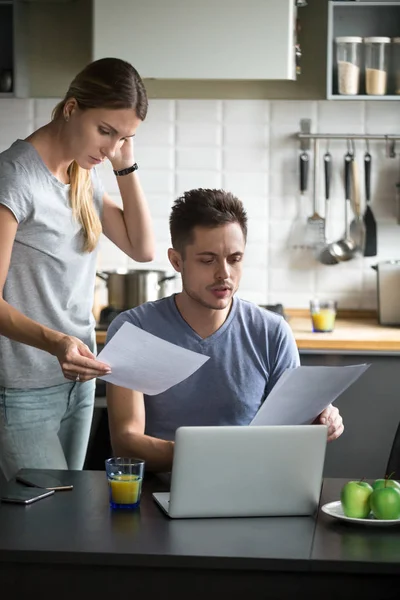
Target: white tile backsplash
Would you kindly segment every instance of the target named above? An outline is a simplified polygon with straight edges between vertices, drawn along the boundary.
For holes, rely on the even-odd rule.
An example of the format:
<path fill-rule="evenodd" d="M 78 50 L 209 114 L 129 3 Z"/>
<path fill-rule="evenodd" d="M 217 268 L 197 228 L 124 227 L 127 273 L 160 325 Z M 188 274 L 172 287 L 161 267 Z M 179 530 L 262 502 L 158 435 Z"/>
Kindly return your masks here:
<path fill-rule="evenodd" d="M 225 100 L 223 103 L 223 116 L 224 122 L 235 125 L 242 124 L 250 124 L 252 123 L 259 127 L 261 123 L 269 122 L 270 115 L 270 103 L 262 100 Z"/>
<path fill-rule="evenodd" d="M 268 296 L 268 278 L 269 274 L 267 269 L 259 268 L 247 264 L 244 268 L 240 289 L 240 295 L 243 299 L 258 303 L 259 304 L 266 304 Z"/>
<path fill-rule="evenodd" d="M 248 219 L 248 243 L 263 243 L 267 249 L 268 239 L 268 230 L 267 221 L 260 219 Z"/>
<path fill-rule="evenodd" d="M 178 148 L 176 151 L 176 168 L 179 170 L 215 170 L 219 172 L 221 171 L 221 150 L 217 147 L 212 147 L 208 148 Z"/>
<path fill-rule="evenodd" d="M 170 193 L 153 194 L 147 193 L 146 195 L 147 201 L 149 205 L 153 219 L 158 218 L 162 220 L 163 226 L 166 230 L 165 223 L 165 215 L 169 213 L 173 203 L 174 198 L 174 194 Z M 169 239 L 169 234 L 167 229 L 167 235 Z"/>
<path fill-rule="evenodd" d="M 174 165 L 174 150 L 172 146 L 142 146 L 140 149 L 140 159 L 141 167 L 148 169 L 173 169 Z"/>
<path fill-rule="evenodd" d="M 196 188 L 221 188 L 221 173 L 217 171 L 197 170 L 189 171 L 181 171 L 177 172 L 175 180 L 175 190 L 176 196 L 179 196 L 189 189 Z"/>
<path fill-rule="evenodd" d="M 158 169 L 141 169 L 141 183 L 145 191 L 149 193 L 165 193 L 167 194 L 173 192 L 174 179 L 172 170 L 168 170 L 165 165 L 164 170 Z"/>
<path fill-rule="evenodd" d="M 135 136 L 135 145 L 139 148 L 142 146 L 166 146 L 174 144 L 175 136 L 174 123 L 163 120 L 161 120 L 158 123 L 155 119 L 147 121 L 147 118 L 140 126 L 136 135 Z"/>
<path fill-rule="evenodd" d="M 46 99 L 41 99 L 38 101 L 34 101 L 33 104 L 34 118 L 46 123 L 50 120 L 52 112 L 55 107 L 61 100 L 61 98 L 50 98 Z M 13 103 L 18 100 L 12 100 Z"/>
<path fill-rule="evenodd" d="M 366 296 L 369 295 L 374 295 L 376 290 L 377 278 L 377 274 L 371 267 L 363 271 L 362 294 Z"/>
<path fill-rule="evenodd" d="M 175 111 L 176 105 L 175 101 L 171 100 L 161 99 L 152 99 L 149 108 L 148 113 L 146 117 L 146 123 L 166 123 L 169 121 L 173 122 L 175 118 Z"/>
<path fill-rule="evenodd" d="M 365 102 L 366 110 L 365 108 L 366 132 L 371 133 L 398 134 L 400 133 L 400 116 L 399 103 L 396 101 L 392 102 L 386 101 L 381 101 L 377 102 Z"/>
<path fill-rule="evenodd" d="M 353 295 L 354 294 L 361 295 L 363 283 L 363 274 L 362 269 L 352 264 L 358 262 L 356 259 L 345 263 L 338 264 L 328 270 L 328 268 L 318 268 L 316 271 L 316 288 L 320 294 L 320 292 L 327 293 L 333 296 L 337 293 Z"/>
<path fill-rule="evenodd" d="M 268 201 L 265 196 L 253 196 L 246 193 L 246 196 L 241 198 L 244 204 L 249 219 L 252 220 L 254 219 L 257 220 L 261 218 L 265 224 L 268 214 Z"/>
<path fill-rule="evenodd" d="M 223 177 L 222 184 L 224 188 L 230 191 L 243 199 L 248 195 L 255 196 L 253 195 L 264 196 L 268 193 L 268 177 L 267 172 L 242 172 L 234 171 L 228 172 L 229 171 L 223 173 Z"/>
<path fill-rule="evenodd" d="M 181 121 L 176 123 L 176 142 L 177 146 L 192 147 L 211 147 L 220 146 L 222 135 L 222 127 L 217 123 L 211 123 L 198 121 L 190 122 Z"/>
<path fill-rule="evenodd" d="M 32 123 L 34 116 L 34 111 L 35 101 L 31 99 L 22 99 L 2 98 L 0 101 L 1 102 L 0 117 L 2 126 L 6 123 L 10 121 L 14 122 L 20 120 L 29 121 Z"/>
<path fill-rule="evenodd" d="M 223 138 L 222 142 L 224 146 L 242 149 L 253 148 L 266 148 L 268 145 L 269 129 L 268 125 L 263 122 L 257 124 L 252 122 L 247 124 L 243 123 L 233 123 L 226 124 L 223 129 Z"/>
<path fill-rule="evenodd" d="M 100 239 L 99 251 L 98 256 L 98 268 L 105 270 L 111 270 L 117 268 L 127 268 L 128 264 L 128 256 L 126 255 L 118 248 L 106 237 L 103 234 Z"/>
<path fill-rule="evenodd" d="M 256 243 L 249 241 L 247 244 L 244 262 L 245 266 L 254 267 L 266 270 L 268 266 L 268 256 L 265 250 L 265 243 L 261 242 Z M 252 239 L 251 233 L 248 239 Z"/>
<path fill-rule="evenodd" d="M 364 106 L 366 103 L 357 101 L 343 102 L 322 101 L 318 103 L 318 129 L 325 132 L 338 133 L 348 132 L 357 133 L 364 133 L 365 125 L 365 111 Z"/>
<path fill-rule="evenodd" d="M 220 122 L 222 118 L 222 101 L 208 100 L 176 100 L 176 121 L 185 121 L 191 123 L 207 124 Z"/>
<path fill-rule="evenodd" d="M 316 124 L 318 103 L 311 101 L 275 101 L 271 103 L 271 126 L 280 127 L 280 126 L 289 125 L 293 128 L 293 134 L 299 129 L 300 118 L 308 118 L 312 120 L 313 124 Z"/>
<path fill-rule="evenodd" d="M 100 243 L 99 266 L 105 270 L 117 267 L 171 269 L 167 256 L 169 245 L 168 217 L 174 199 L 186 190 L 196 187 L 224 187 L 241 198 L 248 212 L 249 220 L 248 246 L 240 292 L 241 297 L 260 304 L 281 302 L 287 307 L 307 308 L 311 297 L 335 298 L 342 308 L 376 308 L 376 273 L 370 267 L 380 260 L 400 258 L 400 227 L 396 222 L 395 183 L 400 181 L 400 143 L 396 144 L 397 160 L 387 158 L 385 143 L 381 140 L 369 144 L 372 157 L 372 208 L 378 223 L 378 257 L 360 258 L 334 266 L 321 266 L 310 251 L 291 249 L 291 237 L 294 221 L 299 216 L 299 145 L 295 137 L 301 118 L 311 118 L 313 131 L 337 133 L 400 133 L 400 117 L 399 102 L 371 101 L 275 101 L 253 100 L 183 100 L 151 99 L 147 119 L 140 127 L 135 138 L 135 151 L 142 183 L 152 212 L 157 243 L 155 260 L 147 264 L 138 264 L 128 258 L 103 236 Z M 36 128 L 47 122 L 58 99 L 5 99 L 0 99 L 0 149 L 4 150 L 18 137 L 25 137 Z M 333 173 L 327 227 L 329 238 L 334 239 L 344 234 L 344 218 L 343 160 L 347 147 L 346 141 L 333 141 L 328 145 L 333 158 Z M 316 194 L 318 211 L 324 215 L 324 191 L 322 155 L 327 149 L 326 142 L 321 142 Z M 110 165 L 103 165 L 101 175 L 106 190 L 120 204 L 118 186 Z M 313 163 L 311 159 L 308 190 L 304 202 L 303 221 L 311 213 L 313 193 Z M 366 149 L 366 142 L 358 141 L 355 145 L 364 202 L 363 156 Z M 176 281 L 176 290 L 180 289 L 180 280 Z"/>
<path fill-rule="evenodd" d="M 266 147 L 261 146 L 258 148 L 230 147 L 225 147 L 223 150 L 223 169 L 227 171 L 254 172 L 266 172 L 268 167 L 268 151 Z"/>
<path fill-rule="evenodd" d="M 277 292 L 287 293 L 288 292 L 293 294 L 300 293 L 308 293 L 309 297 L 312 297 L 315 292 L 315 281 L 314 272 L 311 270 L 306 270 L 282 268 L 270 268 L 269 281 L 271 289 Z"/>
<path fill-rule="evenodd" d="M 0 112 L 0 152 L 6 149 L 17 139 L 23 139 L 31 133 L 33 129 L 32 125 L 32 121 L 26 119 L 22 119 L 12 120 L 5 118 L 3 123 L 3 116 Z"/>

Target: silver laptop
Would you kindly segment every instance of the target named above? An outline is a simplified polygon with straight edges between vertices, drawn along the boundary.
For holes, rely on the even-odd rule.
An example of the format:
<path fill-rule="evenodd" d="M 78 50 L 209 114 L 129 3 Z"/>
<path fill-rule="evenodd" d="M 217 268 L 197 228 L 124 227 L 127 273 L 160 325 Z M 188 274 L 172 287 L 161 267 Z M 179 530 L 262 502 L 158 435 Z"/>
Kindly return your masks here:
<path fill-rule="evenodd" d="M 312 515 L 317 508 L 320 495 L 327 438 L 327 425 L 299 425 L 295 426 L 224 426 L 180 427 L 176 433 L 170 492 L 153 493 L 154 499 L 170 518 L 229 517 Z"/>

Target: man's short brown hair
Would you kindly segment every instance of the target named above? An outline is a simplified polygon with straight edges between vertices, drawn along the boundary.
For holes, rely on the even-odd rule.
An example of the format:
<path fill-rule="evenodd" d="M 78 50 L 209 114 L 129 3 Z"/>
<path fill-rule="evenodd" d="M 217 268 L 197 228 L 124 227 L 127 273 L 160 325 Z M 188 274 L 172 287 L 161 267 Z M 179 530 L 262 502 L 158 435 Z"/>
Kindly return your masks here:
<path fill-rule="evenodd" d="M 247 236 L 247 215 L 241 201 L 231 193 L 223 190 L 199 188 L 187 191 L 174 202 L 169 221 L 172 247 L 183 255 L 186 246 L 194 241 L 194 228 L 198 226 L 208 228 L 212 228 L 232 223 L 239 223 L 246 242 Z"/>

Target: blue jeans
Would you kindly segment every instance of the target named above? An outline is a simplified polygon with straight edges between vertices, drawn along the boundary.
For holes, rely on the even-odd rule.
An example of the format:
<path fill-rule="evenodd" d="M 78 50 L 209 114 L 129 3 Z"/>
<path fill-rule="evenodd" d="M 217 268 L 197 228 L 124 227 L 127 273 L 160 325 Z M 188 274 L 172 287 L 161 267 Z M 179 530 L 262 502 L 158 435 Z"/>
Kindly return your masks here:
<path fill-rule="evenodd" d="M 20 468 L 69 469 L 79 470 L 83 468 L 91 426 L 94 403 L 95 379 L 87 382 L 70 382 L 51 387 L 35 389 L 17 389 L 0 387 L 0 468 L 7 479 L 12 478 Z"/>

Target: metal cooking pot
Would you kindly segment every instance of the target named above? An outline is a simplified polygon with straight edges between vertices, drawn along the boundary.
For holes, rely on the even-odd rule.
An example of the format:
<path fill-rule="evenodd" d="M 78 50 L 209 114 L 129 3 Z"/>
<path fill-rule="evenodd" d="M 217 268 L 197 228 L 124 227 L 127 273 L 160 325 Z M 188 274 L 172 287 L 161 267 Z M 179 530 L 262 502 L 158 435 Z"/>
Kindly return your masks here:
<path fill-rule="evenodd" d="M 167 275 L 166 271 L 156 270 L 120 270 L 97 272 L 97 276 L 107 282 L 108 298 L 108 305 L 114 309 L 122 311 L 135 307 L 148 301 L 154 301 L 170 294 L 167 283 L 177 277 L 176 275 Z"/>

